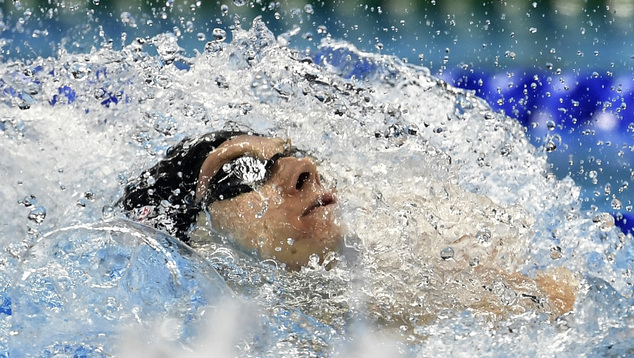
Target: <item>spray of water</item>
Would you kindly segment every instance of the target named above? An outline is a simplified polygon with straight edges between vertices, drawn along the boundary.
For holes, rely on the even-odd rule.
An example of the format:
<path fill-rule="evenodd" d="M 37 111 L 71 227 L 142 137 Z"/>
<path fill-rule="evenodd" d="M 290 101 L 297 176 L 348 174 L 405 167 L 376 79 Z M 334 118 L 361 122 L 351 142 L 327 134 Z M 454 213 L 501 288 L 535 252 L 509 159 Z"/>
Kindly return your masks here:
<path fill-rule="evenodd" d="M 589 216 L 580 211 L 579 190 L 571 180 L 557 180 L 550 172 L 543 153 L 531 146 L 518 122 L 494 112 L 480 99 L 430 76 L 428 70 L 388 57 L 364 53 L 345 42 L 325 41 L 316 54 L 288 48 L 284 37 L 276 38 L 258 18 L 249 30 L 235 29 L 231 42 L 218 35 L 196 57 L 185 58 L 175 37 L 167 34 L 136 40 L 119 51 L 104 47 L 82 54 L 62 53 L 56 58 L 2 64 L 1 169 L 8 184 L 0 187 L 3 245 L 0 279 L 12 304 L 2 318 L 2 346 L 17 356 L 30 352 L 135 356 L 141 353 L 200 356 L 213 352 L 221 356 L 306 356 L 396 353 L 407 356 L 432 356 L 479 351 L 495 356 L 627 352 L 630 327 L 632 246 L 607 215 Z M 288 272 L 238 249 L 224 236 L 188 249 L 165 235 L 123 220 L 114 206 L 125 183 L 162 158 L 167 148 L 185 138 L 223 129 L 246 129 L 266 135 L 286 138 L 315 157 L 326 182 L 339 189 L 341 221 L 347 228 L 345 251 L 325 258 L 332 269 L 327 270 L 315 260 L 299 272 Z M 556 287 L 574 287 L 573 302 L 557 303 L 545 288 L 553 281 Z"/>

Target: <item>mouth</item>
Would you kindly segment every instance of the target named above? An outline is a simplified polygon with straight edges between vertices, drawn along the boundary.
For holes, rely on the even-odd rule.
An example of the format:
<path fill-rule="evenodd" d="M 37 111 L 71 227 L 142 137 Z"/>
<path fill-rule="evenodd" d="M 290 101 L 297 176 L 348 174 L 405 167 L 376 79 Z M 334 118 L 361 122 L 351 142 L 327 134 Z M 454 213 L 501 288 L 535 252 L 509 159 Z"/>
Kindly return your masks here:
<path fill-rule="evenodd" d="M 319 196 L 317 198 L 310 206 L 306 208 L 302 214 L 302 217 L 308 215 L 317 209 L 321 207 L 332 205 L 337 203 L 337 199 L 334 195 L 330 193 L 326 193 Z"/>

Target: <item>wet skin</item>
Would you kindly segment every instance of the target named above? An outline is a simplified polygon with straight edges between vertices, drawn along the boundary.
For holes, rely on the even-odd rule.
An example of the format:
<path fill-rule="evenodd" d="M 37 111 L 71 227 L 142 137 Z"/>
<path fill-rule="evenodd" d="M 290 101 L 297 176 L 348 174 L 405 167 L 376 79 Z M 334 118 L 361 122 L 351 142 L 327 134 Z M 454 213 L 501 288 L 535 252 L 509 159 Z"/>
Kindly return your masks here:
<path fill-rule="evenodd" d="M 211 226 L 216 230 L 230 237 L 247 251 L 255 250 L 262 259 L 274 259 L 285 264 L 288 269 L 296 270 L 307 264 L 311 255 L 316 254 L 323 260 L 324 254 L 340 249 L 342 238 L 342 231 L 337 222 L 336 213 L 337 201 L 333 192 L 323 187 L 314 161 L 310 158 L 282 157 L 277 160 L 271 170 L 271 176 L 265 183 L 248 192 L 227 200 L 214 201 L 207 207 L 211 220 Z M 282 139 L 242 135 L 225 142 L 210 154 L 202 165 L 196 192 L 196 200 L 200 202 L 203 198 L 210 180 L 227 162 L 245 155 L 265 160 L 272 158 L 276 154 L 284 152 L 286 144 Z"/>

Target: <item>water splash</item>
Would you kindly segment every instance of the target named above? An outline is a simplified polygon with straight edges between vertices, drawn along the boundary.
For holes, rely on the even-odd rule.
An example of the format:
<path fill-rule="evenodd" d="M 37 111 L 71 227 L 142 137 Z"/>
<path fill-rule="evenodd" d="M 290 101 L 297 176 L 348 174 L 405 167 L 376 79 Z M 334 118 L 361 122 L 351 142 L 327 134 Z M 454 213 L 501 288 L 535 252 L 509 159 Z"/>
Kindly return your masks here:
<path fill-rule="evenodd" d="M 327 258 L 338 265 L 330 271 L 315 262 L 298 273 L 288 273 L 269 260 L 264 262 L 238 250 L 223 236 L 197 247 L 233 291 L 257 307 L 257 329 L 237 350 L 244 356 L 313 354 L 322 355 L 349 351 L 349 332 L 368 330 L 403 354 L 423 356 L 480 349 L 499 356 L 514 352 L 608 352 L 612 346 L 620 352 L 631 348 L 625 343 L 614 345 L 615 337 L 630 337 L 626 323 L 630 318 L 632 249 L 630 241 L 606 216 L 589 217 L 580 210 L 579 189 L 570 179 L 558 180 L 551 174 L 543 152 L 531 146 L 518 122 L 494 112 L 480 99 L 430 76 L 427 70 L 392 58 L 360 52 L 347 42 L 326 41 L 316 54 L 285 47 L 285 38 L 277 38 L 257 19 L 250 30 L 235 29 L 230 44 L 217 38 L 192 59 L 184 56 L 175 36 L 168 34 L 134 41 L 119 51 L 104 47 L 84 54 L 61 53 L 59 58 L 1 64 L 3 136 L 0 147 L 9 184 L 0 188 L 4 201 L 23 204 L 3 207 L 0 215 L 11 219 L 0 230 L 3 244 L 19 243 L 29 235 L 28 212 L 36 204 L 46 208 L 46 219 L 39 222 L 38 231 L 44 232 L 112 217 L 112 205 L 121 194 L 123 185 L 163 156 L 167 148 L 183 138 L 221 129 L 248 128 L 259 133 L 292 138 L 294 145 L 315 154 L 327 182 L 337 183 L 343 220 L 348 224 L 348 252 Z M 16 287 L 2 321 L 2 333 L 17 332 L 16 341 L 41 328 L 19 319 L 26 301 L 39 300 L 52 312 L 68 309 L 63 286 L 71 275 L 93 267 L 76 258 L 49 252 L 56 244 L 87 239 L 109 246 L 108 235 L 80 235 L 66 237 L 53 235 L 3 254 L 1 282 Z M 152 245 L 113 245 L 96 267 L 103 284 L 115 286 L 126 277 L 124 286 L 141 296 L 135 305 L 117 302 L 79 304 L 72 317 L 85 322 L 87 307 L 95 307 L 99 313 L 126 312 L 128 319 L 148 325 L 149 319 L 133 312 L 163 313 L 163 291 L 140 292 L 137 288 L 152 277 L 151 270 L 129 271 L 126 262 L 139 258 L 130 251 L 143 250 L 149 263 L 166 262 Z M 539 273 L 565 266 L 583 281 L 574 312 L 554 320 L 531 284 L 520 285 L 492 268 L 536 278 Z M 31 286 L 21 284 L 17 263 L 41 262 L 52 257 L 70 260 L 56 269 L 78 269 L 67 275 L 55 270 Z M 88 349 L 70 328 L 64 338 L 43 335 L 41 347 L 54 351 L 67 349 L 58 342 L 75 340 L 78 349 Z M 196 333 L 177 323 L 168 335 L 195 344 Z M 189 260 L 195 253 L 169 250 L 171 260 Z M 107 352 L 116 333 L 114 327 L 99 344 Z M 189 313 L 168 318 L 200 321 L 203 314 Z M 603 317 L 611 324 L 599 325 L 593 317 Z M 172 302 L 179 307 L 189 302 L 178 297 Z M 171 272 L 158 280 L 158 285 L 173 278 Z M 29 254 L 44 249 L 35 262 Z M 16 354 L 31 349 L 17 344 Z M 450 247 L 452 256 L 441 254 Z"/>

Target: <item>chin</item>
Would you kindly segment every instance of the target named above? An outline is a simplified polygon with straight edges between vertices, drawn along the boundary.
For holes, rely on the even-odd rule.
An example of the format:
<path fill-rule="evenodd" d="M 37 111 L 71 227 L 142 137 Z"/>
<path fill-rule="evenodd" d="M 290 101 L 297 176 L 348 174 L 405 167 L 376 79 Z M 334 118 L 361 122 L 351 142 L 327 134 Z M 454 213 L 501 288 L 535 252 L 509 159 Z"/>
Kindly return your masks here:
<path fill-rule="evenodd" d="M 315 254 L 319 256 L 321 264 L 325 255 L 329 252 L 338 252 L 342 245 L 343 237 L 339 227 L 334 225 L 326 230 L 314 231 L 307 235 L 295 236 L 299 238 L 293 242 L 292 245 L 282 245 L 281 251 L 275 251 L 275 247 L 269 247 L 266 253 L 262 252 L 262 257 L 272 258 L 285 265 L 288 270 L 295 271 L 308 264 L 310 257 Z M 275 243 L 281 240 L 274 240 Z M 281 245 L 277 245 L 278 250 Z"/>

